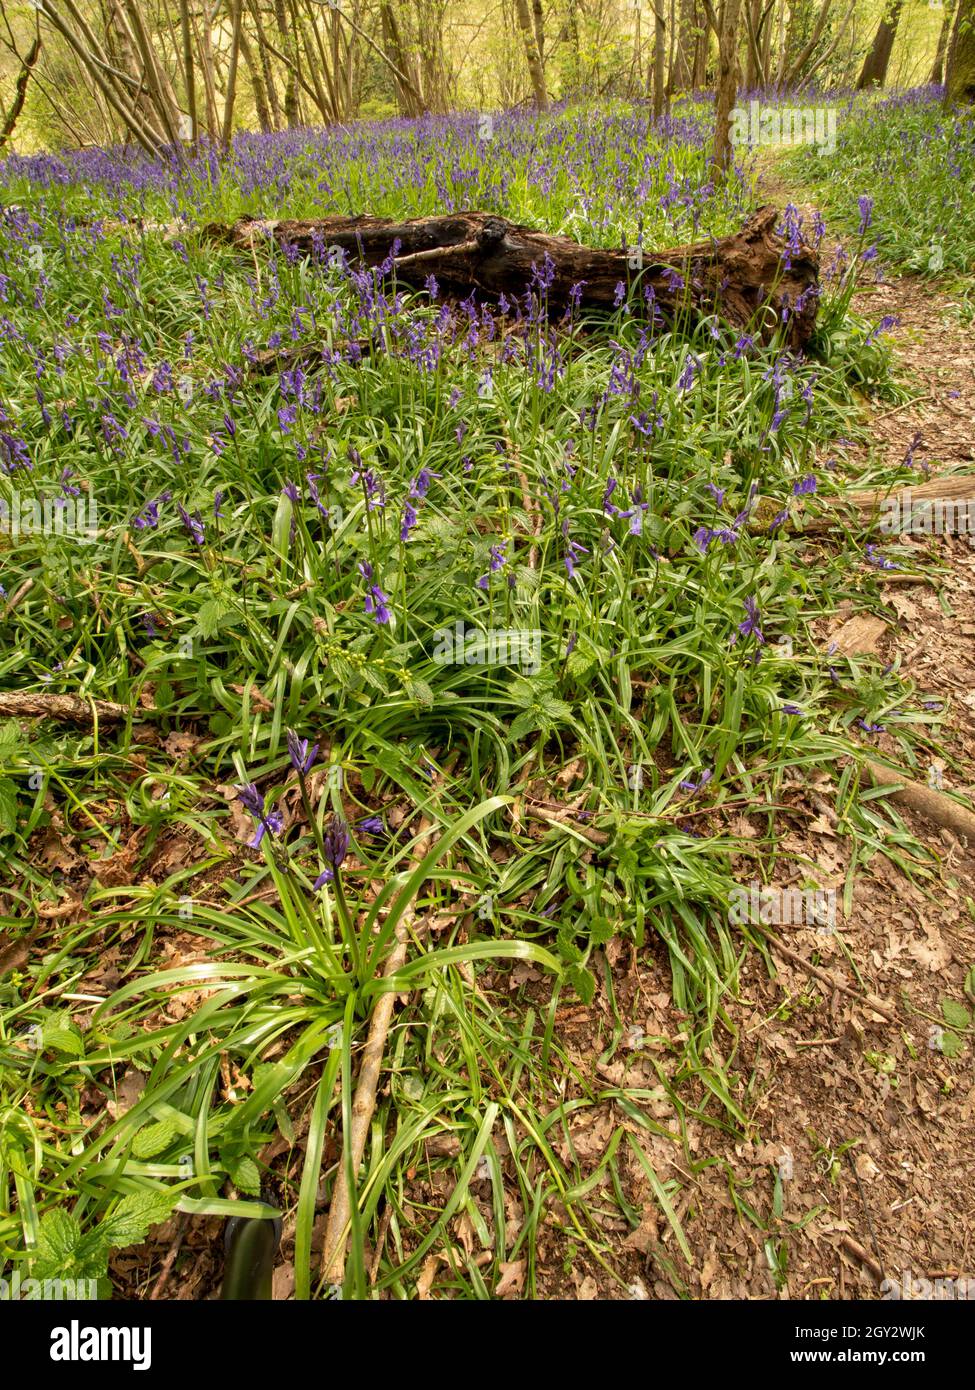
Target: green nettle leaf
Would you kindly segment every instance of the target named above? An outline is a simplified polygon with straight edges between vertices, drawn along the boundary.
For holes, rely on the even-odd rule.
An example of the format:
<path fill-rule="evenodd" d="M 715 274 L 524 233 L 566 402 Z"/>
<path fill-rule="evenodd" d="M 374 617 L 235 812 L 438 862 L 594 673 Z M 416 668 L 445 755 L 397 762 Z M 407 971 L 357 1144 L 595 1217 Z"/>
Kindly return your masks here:
<path fill-rule="evenodd" d="M 571 965 L 567 971 L 567 978 L 569 982 L 575 989 L 583 1003 L 587 1005 L 591 1004 L 595 996 L 596 984 L 596 978 L 586 967 L 579 965 Z"/>
<path fill-rule="evenodd" d="M 949 1028 L 964 1030 L 971 1026 L 971 1014 L 965 1006 L 952 999 L 943 999 L 941 1004 L 943 1017 Z"/>
<path fill-rule="evenodd" d="M 556 939 L 557 948 L 562 959 L 571 964 L 582 962 L 583 954 L 573 939 L 574 933 L 571 928 L 562 928 L 559 932 Z"/>
<path fill-rule="evenodd" d="M 133 1156 L 138 1159 L 148 1159 L 164 1152 L 182 1133 L 173 1119 L 166 1119 L 146 1126 L 136 1134 L 132 1147 Z"/>
<path fill-rule="evenodd" d="M 547 721 L 554 723 L 559 722 L 570 722 L 573 717 L 573 712 L 570 706 L 564 701 L 546 692 L 541 698 L 541 707 Z"/>
<path fill-rule="evenodd" d="M 388 683 L 381 671 L 368 665 L 362 667 L 361 671 L 361 675 L 364 680 L 385 695 L 389 694 L 389 688 Z"/>
<path fill-rule="evenodd" d="M 28 746 L 27 742 L 17 722 L 13 720 L 8 720 L 0 724 L 0 761 L 5 762 L 19 754 L 23 754 Z"/>
<path fill-rule="evenodd" d="M 83 1240 L 81 1225 L 77 1218 L 61 1206 L 45 1212 L 39 1224 L 36 1253 L 32 1268 L 32 1276 L 39 1279 L 61 1276 L 70 1277 L 77 1266 L 77 1256 Z"/>
<path fill-rule="evenodd" d="M 257 1164 L 251 1156 L 247 1155 L 230 1157 L 225 1155 L 221 1155 L 233 1184 L 242 1192 L 259 1197 L 261 1184 L 260 1171 Z"/>
<path fill-rule="evenodd" d="M 434 692 L 428 683 L 421 679 L 411 679 L 408 684 L 408 694 L 420 704 L 428 708 L 432 707 L 434 700 Z"/>
<path fill-rule="evenodd" d="M 42 1026 L 42 1048 L 74 1057 L 83 1057 L 85 1049 L 84 1039 L 79 1028 L 71 1019 L 69 1013 L 63 1012 L 49 1018 Z"/>
<path fill-rule="evenodd" d="M 964 1040 L 957 1034 L 951 1031 L 946 1030 L 941 1034 L 940 1043 L 940 1050 L 945 1057 L 951 1058 L 960 1054 L 964 1046 Z"/>
<path fill-rule="evenodd" d="M 211 638 L 217 635 L 222 626 L 228 626 L 228 621 L 236 617 L 235 610 L 219 598 L 211 598 L 202 604 L 197 614 L 197 625 L 202 635 L 206 638 Z"/>
<path fill-rule="evenodd" d="M 0 778 L 0 835 L 12 834 L 16 831 L 17 819 L 17 791 L 16 784 L 9 778 Z"/>
<path fill-rule="evenodd" d="M 509 728 L 509 737 L 514 744 L 530 733 L 539 730 L 542 726 L 537 714 L 533 711 L 529 710 L 521 713 L 513 720 Z"/>
<path fill-rule="evenodd" d="M 111 1250 L 141 1243 L 152 1228 L 168 1219 L 178 1199 L 179 1193 L 166 1191 L 143 1191 L 125 1195 L 119 1202 L 114 1211 L 85 1236 L 78 1251 L 86 1258 L 94 1256 L 96 1252 L 107 1254 Z"/>
<path fill-rule="evenodd" d="M 612 939 L 616 933 L 616 923 L 604 916 L 596 916 L 590 919 L 589 930 L 590 940 L 593 946 L 603 945 Z"/>

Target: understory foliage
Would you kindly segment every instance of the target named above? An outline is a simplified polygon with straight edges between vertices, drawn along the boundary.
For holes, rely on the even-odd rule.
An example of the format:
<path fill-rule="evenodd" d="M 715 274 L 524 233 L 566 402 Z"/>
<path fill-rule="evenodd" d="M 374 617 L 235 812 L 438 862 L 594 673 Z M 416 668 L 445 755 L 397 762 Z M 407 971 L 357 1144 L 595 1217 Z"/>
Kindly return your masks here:
<path fill-rule="evenodd" d="M 409 1297 L 423 1261 L 465 1214 L 491 1263 L 459 1255 L 442 1287 L 461 1296 L 487 1297 L 503 1263 L 531 1252 L 552 1198 L 568 1239 L 611 1268 L 611 1249 L 588 1207 L 591 1186 L 561 1142 L 568 1084 L 579 1107 L 595 1100 L 562 1049 L 554 1019 L 559 1001 L 610 991 L 610 1058 L 626 1034 L 600 948 L 617 936 L 661 955 L 687 1023 L 682 1038 L 661 1041 L 660 1096 L 736 1132 L 748 1124 L 722 1004 L 761 931 L 729 924 L 733 855 L 751 855 L 757 879 L 772 861 L 781 791 L 796 772 L 827 774 L 858 864 L 880 851 L 922 874 L 917 848 L 883 798 L 858 797 L 855 752 L 884 726 L 909 765 L 932 743 L 940 716 L 897 671 L 824 652 L 810 624 L 904 560 L 849 533 L 811 552 L 801 519 L 848 484 L 863 392 L 899 393 L 889 374 L 887 331 L 850 309 L 854 284 L 877 273 L 876 248 L 892 238 L 888 185 L 850 188 L 851 237 L 825 266 L 818 338 L 806 359 L 713 318 L 664 323 L 637 280 L 607 318 L 548 315 L 544 264 L 516 301 L 494 306 L 411 293 L 321 247 L 309 258 L 268 243 L 243 256 L 205 229 L 236 217 L 363 211 L 396 216 L 475 206 L 604 245 L 678 243 L 738 228 L 757 195 L 743 166 L 718 190 L 709 179 L 707 110 L 690 104 L 658 128 L 630 109 L 500 119 L 488 140 L 470 119 L 238 138 L 228 156 L 204 149 L 187 169 L 112 150 L 5 162 L 0 244 L 2 682 L 6 689 L 117 701 L 133 712 L 117 726 L 0 725 L 5 927 L 38 929 L 38 944 L 2 983 L 0 1250 L 26 1272 L 105 1279 L 110 1251 L 138 1241 L 168 1214 L 263 1214 L 270 1196 L 294 1218 L 297 1295 L 316 1289 L 311 1246 L 323 1153 L 338 1150 L 370 1009 L 384 987 L 412 993 L 389 1042 L 390 1080 L 368 1146 L 353 1234 L 373 1233 L 384 1208 L 390 1227 L 373 1289 Z M 453 1181 L 444 1207 L 410 1207 L 407 1175 L 446 1136 Z M 616 1181 L 628 1144 L 685 1251 L 672 1196 L 633 1137 L 617 1133 L 603 1162 Z M 824 221 L 783 210 L 783 248 L 827 237 Z M 409 964 L 384 985 L 381 970 L 398 925 L 410 930 Z M 680 1142 L 633 1094 L 618 1093 L 636 1128 Z M 532 990 L 512 1010 L 505 975 L 511 958 L 531 967 Z M 927 109 L 919 99 L 886 118 L 910 142 Z M 367 1293 L 362 1240 L 353 1239 L 346 1294 Z M 731 828 L 744 807 L 764 812 L 765 835 L 745 840 Z M 37 501 L 55 519 L 46 533 L 12 526 Z M 278 1135 L 295 1158 L 283 1175 L 260 1157 Z M 81 537 L 58 523 L 84 505 L 94 523 Z M 514 647 L 470 658 L 499 632 L 520 634 Z M 47 872 L 37 847 L 56 843 L 64 856 Z M 492 1179 L 487 1206 L 470 1195 L 474 1177 Z M 81 881 L 84 909 L 57 925 Z M 414 844 L 423 814 L 440 837 Z M 896 476 L 869 461 L 867 482 Z"/>

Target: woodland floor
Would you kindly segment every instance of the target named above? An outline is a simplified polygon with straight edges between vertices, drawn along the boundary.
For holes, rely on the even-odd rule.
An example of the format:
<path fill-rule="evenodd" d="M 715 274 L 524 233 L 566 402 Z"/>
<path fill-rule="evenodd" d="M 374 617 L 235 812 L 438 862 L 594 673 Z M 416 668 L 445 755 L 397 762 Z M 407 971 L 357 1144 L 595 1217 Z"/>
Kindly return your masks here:
<path fill-rule="evenodd" d="M 935 892 L 914 886 L 879 855 L 858 875 L 851 916 L 832 937 L 797 928 L 791 940 L 796 955 L 819 964 L 817 975 L 774 952 L 774 978 L 756 952 L 744 965 L 741 997 L 724 1001 L 738 1040 L 723 1038 L 750 1142 L 742 1142 L 695 1103 L 694 1083 L 684 1083 L 686 1143 L 697 1161 L 714 1160 L 693 1174 L 682 1165 L 681 1146 L 639 1130 L 660 1180 L 678 1177 L 683 1189 L 677 1208 L 694 1259 L 685 1261 L 632 1155 L 619 1148 L 624 1200 L 647 1215 L 635 1232 L 623 1217 L 605 1169 L 593 1192 L 618 1280 L 573 1239 L 555 1207 L 541 1220 L 534 1259 L 538 1293 L 545 1298 L 874 1299 L 882 1278 L 975 1276 L 975 1184 L 971 1183 L 975 1101 L 970 1039 L 959 1057 L 950 1060 L 929 1043 L 945 998 L 964 1001 L 963 981 L 975 962 L 975 849 L 903 812 L 913 832 L 940 857 L 944 870 Z M 660 1073 L 679 1066 L 672 1050 L 658 1040 L 679 1038 L 682 1022 L 671 1003 L 666 952 L 658 942 L 637 951 L 617 938 L 606 949 L 618 1009 L 629 1030 L 616 1050 L 609 1047 L 616 1025 L 604 978 L 592 1006 L 565 1005 L 556 1028 L 571 1069 L 552 1069 L 552 1103 L 588 1096 L 554 1146 L 571 1146 L 584 1172 L 599 1166 L 611 1133 L 628 1119 L 611 1093 L 631 1089 L 660 1096 L 644 1102 L 662 1126 L 678 1136 L 681 1122 L 659 1084 Z M 884 624 L 873 649 L 889 662 L 898 654 L 927 698 L 948 704 L 944 787 L 971 795 L 975 778 L 975 551 L 965 538 L 918 537 L 915 541 L 927 580 L 885 586 L 886 603 L 865 609 Z M 956 469 L 975 459 L 975 331 L 939 284 L 906 275 L 869 290 L 872 312 L 898 315 L 895 354 L 914 391 L 906 407 L 871 409 L 871 435 L 891 457 L 902 457 L 919 430 L 918 461 Z M 175 1239 L 180 1258 L 156 1296 L 193 1300 L 216 1296 L 220 1274 L 220 1221 L 196 1219 L 159 1228 L 155 1240 L 114 1257 L 116 1296 L 148 1297 Z M 816 786 L 797 775 L 784 797 L 792 808 L 783 849 L 810 856 L 841 890 L 851 845 Z M 539 970 L 521 964 L 480 979 L 515 1014 L 547 1001 L 548 985 Z M 415 1172 L 409 1198 L 420 1212 L 442 1207 L 450 1193 L 450 1172 Z M 287 1222 L 275 1280 L 275 1297 L 287 1298 L 295 1280 Z M 525 1260 L 503 1267 L 497 1297 L 523 1297 Z M 194 941 L 159 937 L 159 962 L 193 957 Z M 423 1267 L 416 1294 L 428 1299 L 446 1256 L 433 1254 Z M 174 840 L 159 844 L 164 875 L 191 849 Z M 744 814 L 724 824 L 738 835 L 761 835 L 762 819 Z M 465 1216 L 453 1224 L 457 1247 L 476 1251 L 473 1229 Z M 471 1185 L 475 1201 L 491 1216 L 491 1184 L 487 1177 Z M 857 610 L 846 610 L 822 624 L 822 645 Z M 504 1200 L 512 1223 L 523 1215 L 514 1182 Z M 886 1001 L 895 1023 L 863 1003 L 866 992 Z M 261 1156 L 273 1164 L 292 1148 L 282 1138 Z M 776 1172 L 783 1174 L 781 1215 L 772 1209 Z M 97 968 L 102 985 L 111 985 L 112 962 L 104 957 Z M 884 732 L 872 736 L 879 751 L 895 749 Z M 698 826 L 704 834 L 721 830 L 717 815 Z M 782 860 L 782 887 L 788 882 L 788 855 Z M 316 1228 L 320 1242 L 326 1216 L 323 1206 Z"/>

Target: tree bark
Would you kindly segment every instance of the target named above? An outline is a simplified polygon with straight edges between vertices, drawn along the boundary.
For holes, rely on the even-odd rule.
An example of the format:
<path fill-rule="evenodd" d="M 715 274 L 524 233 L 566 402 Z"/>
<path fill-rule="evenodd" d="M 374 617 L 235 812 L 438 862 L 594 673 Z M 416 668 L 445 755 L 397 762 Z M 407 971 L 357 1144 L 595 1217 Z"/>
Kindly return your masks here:
<path fill-rule="evenodd" d="M 12 136 L 25 104 L 28 87 L 32 71 L 37 62 L 42 46 L 42 39 L 38 32 L 23 62 L 16 83 L 14 97 L 0 130 L 0 150 L 5 146 Z"/>
<path fill-rule="evenodd" d="M 952 19 L 954 12 L 954 0 L 945 0 L 944 14 L 940 28 L 936 52 L 929 81 L 933 84 L 941 84 L 944 77 L 945 58 L 952 29 Z"/>
<path fill-rule="evenodd" d="M 945 106 L 949 109 L 957 103 L 975 103 L 975 0 L 960 0 L 951 39 L 947 60 L 945 80 Z"/>
<path fill-rule="evenodd" d="M 654 47 L 653 70 L 653 115 L 656 120 L 663 115 L 665 103 L 665 56 L 666 28 L 663 9 L 664 0 L 654 0 Z"/>
<path fill-rule="evenodd" d="M 254 22 L 262 73 L 274 129 L 281 130 L 283 123 L 283 117 L 269 54 L 267 38 L 265 33 L 257 0 L 250 0 L 249 5 L 250 14 Z"/>
<path fill-rule="evenodd" d="M 735 105 L 737 89 L 737 41 L 742 0 L 723 0 L 717 24 L 719 43 L 719 65 L 715 107 L 715 135 L 713 157 L 715 165 L 723 172 L 731 162 L 732 150 L 730 134 L 731 112 Z M 709 19 L 714 23 L 714 13 L 708 0 Z"/>
<path fill-rule="evenodd" d="M 289 28 L 286 11 L 285 0 L 274 0 L 275 21 L 282 48 L 289 60 L 289 68 L 286 80 L 284 104 L 285 119 L 289 127 L 296 127 L 300 120 L 299 99 L 297 81 L 294 69 L 297 65 L 294 41 Z"/>
<path fill-rule="evenodd" d="M 251 252 L 269 238 L 312 256 L 331 246 L 341 248 L 357 263 L 375 267 L 389 257 L 395 240 L 401 244 L 393 268 L 397 281 L 421 290 L 432 274 L 445 294 L 463 298 L 473 292 L 489 296 L 520 296 L 531 285 L 533 268 L 550 263 L 553 277 L 545 296 L 549 313 L 562 312 L 578 294 L 582 309 L 613 310 L 620 284 L 634 283 L 637 297 L 651 286 L 663 317 L 671 322 L 687 309 L 693 322 L 716 312 L 733 326 L 767 338 L 789 307 L 786 337 L 789 347 L 799 350 L 807 344 L 815 327 L 819 262 L 817 252 L 806 246 L 792 255 L 788 270 L 781 261 L 782 241 L 775 231 L 780 213 L 769 205 L 751 216 L 741 231 L 726 237 L 661 251 L 644 252 L 642 271 L 630 271 L 628 251 L 589 248 L 563 236 L 549 235 L 486 213 L 470 212 L 401 222 L 367 216 L 322 218 L 310 221 L 242 219 L 231 226 L 212 224 L 206 234 Z M 799 313 L 791 312 L 801 295 Z"/>
<path fill-rule="evenodd" d="M 515 0 L 515 9 L 518 25 L 521 32 L 536 106 L 542 110 L 547 109 L 548 102 L 542 57 L 539 52 L 534 28 L 527 0 Z"/>
<path fill-rule="evenodd" d="M 241 32 L 241 52 L 248 70 L 259 125 L 262 133 L 269 133 L 273 128 L 266 87 L 256 58 L 246 32 Z"/>
<path fill-rule="evenodd" d="M 885 81 L 902 8 L 902 0 L 893 0 L 882 16 L 871 47 L 865 59 L 857 86 L 861 90 L 874 86 L 883 86 Z"/>

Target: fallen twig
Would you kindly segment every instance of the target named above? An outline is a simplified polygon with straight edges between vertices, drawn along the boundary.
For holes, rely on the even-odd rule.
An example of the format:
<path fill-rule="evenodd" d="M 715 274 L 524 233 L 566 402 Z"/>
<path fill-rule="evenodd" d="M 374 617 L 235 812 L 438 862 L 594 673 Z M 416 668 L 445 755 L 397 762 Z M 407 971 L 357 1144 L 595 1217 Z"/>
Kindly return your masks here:
<path fill-rule="evenodd" d="M 347 1176 L 350 1166 L 353 1175 L 357 1174 L 363 1158 L 370 1125 L 375 1108 L 378 1082 L 396 997 L 393 992 L 384 992 L 379 997 L 373 1009 L 353 1100 L 351 1129 L 344 1144 L 330 1205 L 323 1247 L 321 1273 L 326 1284 L 341 1286 L 344 1280 L 352 1201 Z M 404 913 L 396 929 L 394 947 L 386 961 L 383 973 L 385 980 L 391 977 L 405 964 L 414 912 L 412 903 Z M 434 822 L 424 815 L 421 819 L 411 856 L 411 864 L 414 868 L 426 854 Z"/>
<path fill-rule="evenodd" d="M 771 949 L 779 952 L 795 964 L 801 967 L 831 989 L 837 990 L 859 1001 L 871 1010 L 895 1024 L 899 1021 L 893 1006 L 871 994 L 862 994 L 825 970 L 813 964 L 799 953 L 784 945 L 779 938 L 765 931 L 764 935 Z"/>

